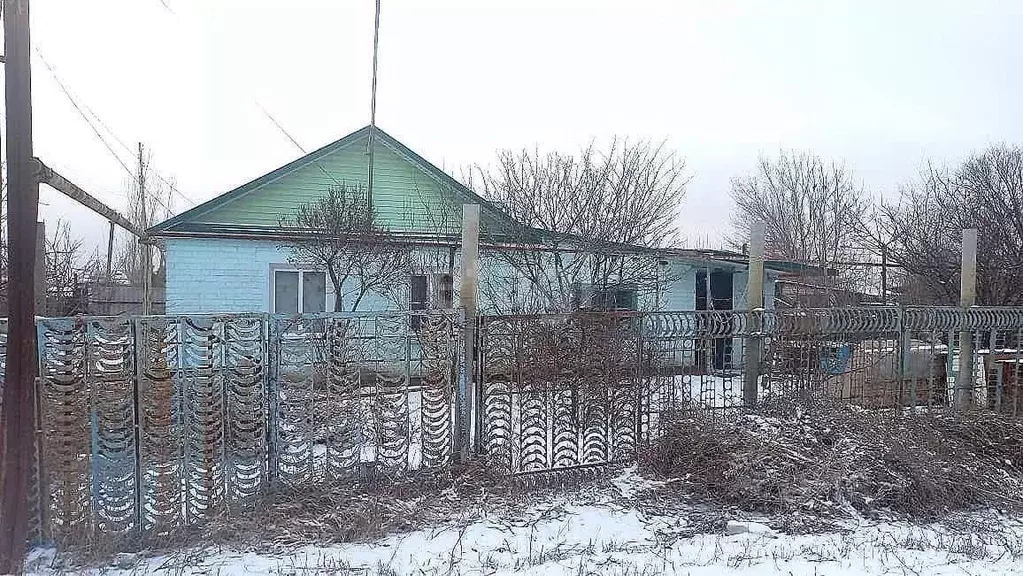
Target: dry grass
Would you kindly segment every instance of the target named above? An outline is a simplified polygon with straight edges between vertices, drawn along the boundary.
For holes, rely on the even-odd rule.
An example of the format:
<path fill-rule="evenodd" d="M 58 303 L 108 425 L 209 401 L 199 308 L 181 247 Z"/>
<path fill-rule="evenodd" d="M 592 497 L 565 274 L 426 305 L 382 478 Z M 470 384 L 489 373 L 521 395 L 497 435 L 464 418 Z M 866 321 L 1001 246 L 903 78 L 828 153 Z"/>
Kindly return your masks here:
<path fill-rule="evenodd" d="M 644 457 L 645 466 L 662 476 L 685 478 L 686 490 L 699 499 L 732 505 L 748 511 L 826 516 L 844 516 L 853 508 L 862 513 L 888 510 L 918 518 L 934 518 L 955 510 L 967 510 L 982 506 L 1020 510 L 1023 498 L 1023 420 L 986 412 L 939 412 L 904 414 L 810 401 L 763 407 L 760 411 L 729 420 L 702 411 L 676 416 L 667 433 Z"/>
<path fill-rule="evenodd" d="M 134 539 L 106 538 L 95 541 L 67 542 L 61 548 L 55 563 L 73 570 L 79 567 L 123 563 L 132 564 L 142 557 L 168 553 L 174 561 L 182 560 L 182 551 L 199 551 L 203 554 L 214 553 L 218 548 L 265 553 L 285 553 L 301 546 L 373 541 L 386 536 L 427 528 L 465 525 L 490 514 L 502 514 L 512 518 L 531 504 L 549 497 L 552 493 L 586 493 L 585 488 L 595 488 L 594 492 L 608 489 L 609 480 L 607 475 L 569 474 L 511 478 L 492 473 L 493 467 L 481 460 L 467 465 L 454 465 L 392 477 L 380 474 L 327 481 L 316 480 L 292 489 L 282 487 L 277 493 L 217 510 L 208 521 L 165 535 L 147 538 L 141 545 Z M 126 550 L 141 550 L 140 554 L 122 552 Z M 198 559 L 186 558 L 193 565 Z"/>
<path fill-rule="evenodd" d="M 386 535 L 477 516 L 485 500 L 492 500 L 495 506 L 513 497 L 506 486 L 481 463 L 426 470 L 396 478 L 379 477 L 315 483 L 269 495 L 262 501 L 249 506 L 239 515 L 225 510 L 206 524 L 196 536 L 202 541 L 254 548 L 282 548 L 311 543 L 326 544 L 369 541 Z"/>

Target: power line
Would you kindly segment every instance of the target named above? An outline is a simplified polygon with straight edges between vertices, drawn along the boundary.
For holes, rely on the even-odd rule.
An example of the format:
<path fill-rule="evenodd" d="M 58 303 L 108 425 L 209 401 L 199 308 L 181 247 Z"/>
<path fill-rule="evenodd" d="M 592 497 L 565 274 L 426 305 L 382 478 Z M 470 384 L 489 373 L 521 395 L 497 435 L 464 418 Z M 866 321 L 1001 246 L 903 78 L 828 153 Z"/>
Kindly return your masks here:
<path fill-rule="evenodd" d="M 113 149 L 104 137 L 89 118 L 52 67 L 37 47 L 36 51 L 38 56 L 50 73 L 52 77 L 78 113 L 89 126 L 110 153 L 117 161 L 130 177 L 134 178 L 134 173 Z"/>
<path fill-rule="evenodd" d="M 288 138 L 290 142 L 304 154 L 308 153 L 291 135 L 263 106 L 256 102 L 256 104 L 267 118 Z"/>
<path fill-rule="evenodd" d="M 292 141 L 296 148 L 299 148 L 299 151 L 303 153 L 310 153 L 289 133 L 280 124 L 258 101 L 256 104 L 262 110 L 264 115 L 268 118 L 287 139 Z M 343 185 L 333 175 L 326 171 L 322 164 L 316 162 L 316 168 L 319 168 L 323 175 L 330 179 L 339 186 Z"/>
<path fill-rule="evenodd" d="M 61 79 L 54 68 L 45 58 L 37 46 L 36 51 L 38 56 L 62 91 L 82 118 L 90 127 L 94 133 L 127 173 L 135 180 L 135 173 L 121 158 L 93 123 L 93 119 L 104 128 L 109 135 L 123 148 L 130 153 L 133 153 L 131 148 L 120 139 L 86 103 L 79 103 L 70 90 Z M 172 183 L 153 169 L 153 174 L 162 182 L 169 187 L 171 191 L 193 206 L 198 203 L 183 193 Z M 156 200 L 165 211 L 171 212 L 169 207 L 157 198 Z"/>
<path fill-rule="evenodd" d="M 372 62 L 371 99 L 370 130 L 368 140 L 368 169 L 367 204 L 372 205 L 373 184 L 374 176 L 375 135 L 376 131 L 376 101 L 377 87 L 378 53 L 380 20 L 381 0 L 376 0 L 375 5 L 374 30 Z"/>

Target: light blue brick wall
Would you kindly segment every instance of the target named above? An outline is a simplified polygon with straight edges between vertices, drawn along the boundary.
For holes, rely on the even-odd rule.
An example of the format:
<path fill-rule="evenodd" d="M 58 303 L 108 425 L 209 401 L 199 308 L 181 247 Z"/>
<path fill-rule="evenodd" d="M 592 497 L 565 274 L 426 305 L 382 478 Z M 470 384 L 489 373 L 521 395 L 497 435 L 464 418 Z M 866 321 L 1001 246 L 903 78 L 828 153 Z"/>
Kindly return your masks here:
<path fill-rule="evenodd" d="M 169 238 L 167 242 L 167 314 L 254 312 L 269 312 L 271 307 L 270 288 L 270 274 L 273 266 L 288 266 L 288 252 L 272 241 L 182 238 Z M 696 268 L 688 263 L 673 261 L 667 265 L 666 275 L 671 278 L 661 293 L 645 295 L 640 304 L 642 309 L 679 310 L 695 310 Z M 363 298 L 358 310 L 380 310 L 397 308 L 393 302 L 371 292 Z M 734 307 L 741 310 L 745 307 L 746 272 L 736 272 L 733 284 Z M 517 275 L 505 266 L 481 265 L 481 276 L 488 273 L 511 278 Z M 435 254 L 422 261 L 439 272 L 446 267 L 445 258 Z M 765 301 L 768 307 L 773 307 L 774 286 L 772 277 L 765 278 Z M 349 308 L 357 282 L 352 279 L 344 285 L 345 309 Z M 458 270 L 460 255 L 456 254 L 454 279 L 455 305 L 458 301 Z M 495 312 L 493 303 L 487 302 L 481 293 L 481 312 Z M 333 305 L 334 287 L 328 287 L 328 310 Z M 523 285 L 518 289 L 525 294 L 529 287 Z"/>
<path fill-rule="evenodd" d="M 269 312 L 269 276 L 271 263 L 287 263 L 287 255 L 280 251 L 275 243 L 246 240 L 170 238 L 166 241 L 167 273 L 167 314 L 246 312 Z"/>
<path fill-rule="evenodd" d="M 271 241 L 183 238 L 168 238 L 167 243 L 167 314 L 269 312 L 271 308 L 270 289 L 271 268 L 275 266 L 288 267 L 288 251 Z M 377 294 L 368 293 L 360 303 L 359 310 L 379 310 L 396 308 L 393 302 Z M 350 279 L 344 286 L 346 310 L 350 305 L 357 282 Z M 327 307 L 332 310 L 335 293 L 332 286 L 328 286 Z"/>

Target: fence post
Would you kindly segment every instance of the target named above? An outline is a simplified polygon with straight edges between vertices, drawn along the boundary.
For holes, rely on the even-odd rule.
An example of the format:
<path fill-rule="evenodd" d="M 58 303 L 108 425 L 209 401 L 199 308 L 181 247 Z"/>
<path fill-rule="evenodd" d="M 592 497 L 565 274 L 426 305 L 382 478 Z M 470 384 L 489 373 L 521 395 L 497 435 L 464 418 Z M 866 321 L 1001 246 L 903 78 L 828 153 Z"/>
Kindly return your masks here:
<path fill-rule="evenodd" d="M 761 328 L 759 319 L 753 311 L 764 308 L 763 292 L 764 282 L 764 261 L 766 226 L 764 221 L 756 221 L 751 228 L 751 236 L 749 260 L 747 290 L 747 312 L 750 322 L 747 326 L 751 333 L 747 338 L 745 344 L 744 365 L 743 400 L 745 407 L 752 407 L 756 405 L 759 385 L 759 373 L 761 357 L 761 337 L 753 335 L 760 332 Z"/>
<path fill-rule="evenodd" d="M 971 402 L 973 383 L 973 373 L 974 355 L 972 333 L 965 325 L 966 311 L 976 303 L 976 285 L 978 234 L 978 229 L 963 229 L 962 238 L 961 287 L 960 304 L 963 312 L 962 317 L 964 325 L 960 327 L 960 361 L 954 397 L 954 406 L 958 409 L 966 408 Z"/>
<path fill-rule="evenodd" d="M 465 320 L 464 326 L 463 369 L 456 395 L 456 407 L 457 421 L 453 429 L 454 454 L 462 462 L 468 460 L 472 444 L 473 430 L 472 409 L 474 405 L 474 383 L 475 337 L 478 281 L 477 274 L 479 243 L 480 208 L 479 204 L 463 204 L 463 211 L 459 294 Z"/>

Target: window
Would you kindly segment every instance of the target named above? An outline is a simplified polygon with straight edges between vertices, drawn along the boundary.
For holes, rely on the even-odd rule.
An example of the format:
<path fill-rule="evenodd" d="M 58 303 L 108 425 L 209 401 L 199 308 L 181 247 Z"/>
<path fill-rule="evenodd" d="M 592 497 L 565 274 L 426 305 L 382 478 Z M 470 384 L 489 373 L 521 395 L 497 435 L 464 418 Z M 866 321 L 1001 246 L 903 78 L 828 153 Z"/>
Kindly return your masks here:
<path fill-rule="evenodd" d="M 424 311 L 439 308 L 448 308 L 452 307 L 453 289 L 452 278 L 450 274 L 435 273 L 414 275 L 410 276 L 410 295 L 409 310 L 414 311 Z M 412 316 L 412 328 L 418 332 L 421 322 L 421 318 L 417 316 Z"/>
<path fill-rule="evenodd" d="M 638 306 L 637 295 L 636 290 L 632 289 L 619 289 L 614 291 L 614 297 L 613 308 L 616 310 L 637 310 Z"/>
<path fill-rule="evenodd" d="M 424 310 L 428 308 L 428 277 L 425 275 L 413 275 L 411 278 L 410 303 L 410 309 L 414 311 L 417 310 Z"/>
<path fill-rule="evenodd" d="M 619 288 L 610 288 L 603 290 L 598 290 L 588 286 L 576 285 L 573 296 L 573 306 L 577 309 L 606 310 L 638 310 L 638 301 L 636 289 L 627 287 Z"/>
<path fill-rule="evenodd" d="M 275 270 L 273 276 L 273 313 L 289 314 L 322 312 L 326 310 L 326 276 L 323 272 L 286 270 Z"/>
<path fill-rule="evenodd" d="M 453 286 L 451 274 L 441 273 L 412 275 L 410 279 L 410 310 L 424 310 L 438 308 L 451 308 L 453 299 Z"/>

